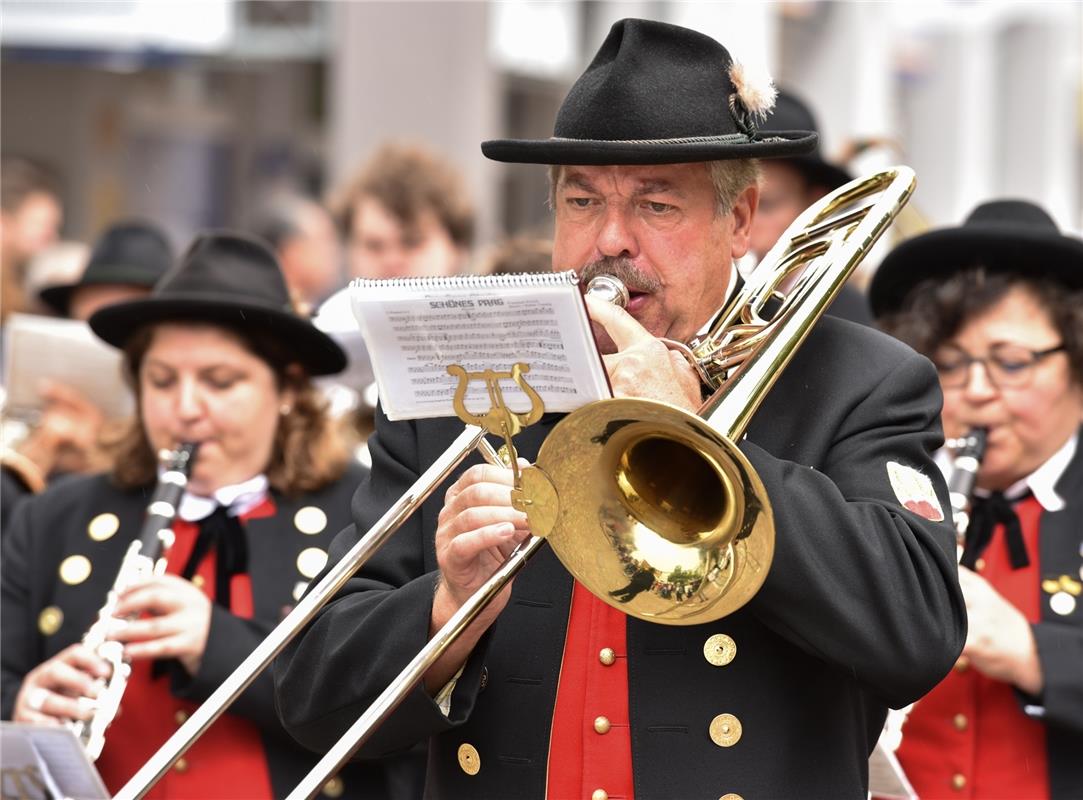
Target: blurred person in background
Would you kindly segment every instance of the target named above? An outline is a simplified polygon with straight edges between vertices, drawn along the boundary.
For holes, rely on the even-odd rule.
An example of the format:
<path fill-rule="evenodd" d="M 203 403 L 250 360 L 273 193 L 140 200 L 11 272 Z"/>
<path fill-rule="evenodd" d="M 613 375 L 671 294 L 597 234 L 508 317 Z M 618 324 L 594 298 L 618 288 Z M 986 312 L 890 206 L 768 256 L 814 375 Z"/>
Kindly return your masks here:
<path fill-rule="evenodd" d="M 280 193 L 273 196 L 258 208 L 250 226 L 250 231 L 270 244 L 278 259 L 291 294 L 301 313 L 311 315 L 326 298 L 344 283 L 339 240 L 333 219 L 328 211 L 318 203 L 299 194 Z"/>
<path fill-rule="evenodd" d="M 466 270 L 474 237 L 475 211 L 463 177 L 452 164 L 421 146 L 389 143 L 381 146 L 332 199 L 329 205 L 347 241 L 349 277 L 377 279 L 455 275 Z M 326 387 L 333 397 L 335 410 L 348 420 L 356 441 L 358 458 L 368 464 L 368 454 L 364 442 L 372 432 L 377 396 L 368 357 L 350 306 L 349 289 L 338 291 L 321 306 L 313 322 L 341 342 L 349 355 L 348 382 Z"/>
<path fill-rule="evenodd" d="M 108 467 L 108 457 L 99 444 L 105 420 L 101 410 L 65 381 L 65 375 L 56 375 L 37 389 L 42 401 L 40 416 L 32 424 L 23 440 L 0 453 L 0 484 L 3 488 L 4 515 L 0 528 L 5 530 L 17 502 L 27 493 L 39 491 L 57 476 L 97 471 Z M 163 233 L 153 224 L 143 221 L 126 221 L 110 226 L 97 240 L 81 275 L 69 282 L 43 287 L 39 293 L 40 301 L 57 315 L 85 322 L 100 308 L 109 304 L 146 296 L 171 266 L 173 258 L 171 246 Z"/>
<path fill-rule="evenodd" d="M 475 221 L 474 207 L 461 174 L 453 165 L 420 146 L 388 143 L 376 150 L 371 157 L 345 185 L 330 204 L 347 240 L 350 276 L 376 279 L 402 277 L 454 275 L 465 268 L 474 237 Z"/>
<path fill-rule="evenodd" d="M 790 158 L 764 160 L 760 200 L 752 231 L 750 251 L 759 262 L 799 215 L 820 198 L 853 179 L 846 169 L 824 159 L 818 142 L 814 152 Z M 818 133 L 819 129 L 810 108 L 798 97 L 786 91 L 780 91 L 774 109 L 768 116 L 763 126 L 764 131 L 810 130 Z M 846 284 L 828 310 L 832 315 L 870 326 L 873 321 L 865 295 L 851 284 Z"/>
<path fill-rule="evenodd" d="M 104 341 L 123 351 L 138 410 L 117 448 L 112 471 L 65 482 L 22 504 L 5 543 L 2 577 L 2 717 L 40 725 L 90 717 L 93 711 L 79 699 L 95 697 L 109 665 L 79 642 L 104 602 L 129 543 L 138 536 L 159 468 L 156 452 L 188 442 L 199 443 L 186 493 L 179 504 L 165 574 L 121 591 L 115 632 L 133 666 L 121 712 L 107 731 L 105 748 L 96 765 L 114 793 L 277 624 L 324 565 L 330 538 L 349 521 L 349 500 L 364 471 L 350 460 L 332 428 L 309 376 L 336 373 L 346 364 L 341 348 L 290 309 L 288 290 L 272 253 L 256 240 L 223 232 L 197 238 L 179 265 L 164 278 L 149 297 L 106 306 L 90 318 L 91 329 Z M 317 760 L 285 734 L 275 716 L 270 675 L 259 678 L 155 787 L 152 798 L 283 798 Z M 348 767 L 324 788 L 326 797 L 416 797 L 420 774 L 414 761 L 397 757 L 384 765 Z"/>
<path fill-rule="evenodd" d="M 552 273 L 552 255 L 553 245 L 551 240 L 526 236 L 516 236 L 492 248 L 482 261 L 478 272 L 483 275 L 494 274 L 542 273 Z"/>
<path fill-rule="evenodd" d="M 28 260 L 57 240 L 62 219 L 59 185 L 56 177 L 44 167 L 29 160 L 15 157 L 4 157 L 0 162 L 0 324 L 12 313 L 26 310 L 25 275 Z"/>
<path fill-rule="evenodd" d="M 86 243 L 75 241 L 58 241 L 44 249 L 30 259 L 27 265 L 24 283 L 28 313 L 51 316 L 56 316 L 58 312 L 40 299 L 40 292 L 46 287 L 76 282 L 83 273 L 90 256 L 90 248 Z"/>
<path fill-rule="evenodd" d="M 1078 447 L 1083 414 L 1083 240 L 1060 233 L 1051 217 L 1037 205 L 1022 200 L 997 200 L 980 204 L 961 226 L 933 231 L 903 242 L 884 259 L 869 288 L 872 306 L 882 327 L 930 358 L 938 369 L 944 396 L 943 420 L 946 437 L 962 437 L 978 426 L 988 431 L 987 449 L 979 471 L 959 571 L 969 618 L 968 640 L 954 671 L 909 712 L 898 757 L 921 800 L 940 798 L 1080 798 L 1083 787 L 1083 454 Z M 950 473 L 951 453 L 942 450 L 938 461 Z"/>

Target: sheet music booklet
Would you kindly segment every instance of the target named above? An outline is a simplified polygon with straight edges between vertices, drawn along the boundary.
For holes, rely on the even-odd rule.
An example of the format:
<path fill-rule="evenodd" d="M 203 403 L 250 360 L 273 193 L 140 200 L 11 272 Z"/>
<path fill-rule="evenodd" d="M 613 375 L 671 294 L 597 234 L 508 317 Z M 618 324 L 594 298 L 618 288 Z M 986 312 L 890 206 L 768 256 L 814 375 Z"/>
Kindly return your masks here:
<path fill-rule="evenodd" d="M 452 403 L 457 381 L 445 371 L 448 366 L 457 363 L 470 372 L 488 370 L 507 373 L 516 362 L 529 364 L 526 380 L 540 394 L 547 412 L 569 412 L 587 403 L 612 396 L 604 366 L 595 343 L 575 272 L 378 280 L 357 279 L 350 284 L 351 304 L 370 352 L 384 410 L 390 420 L 455 416 Z M 466 408 L 481 413 L 491 408 L 483 381 L 471 381 L 466 397 Z M 510 409 L 517 412 L 529 409 L 529 398 L 510 380 L 501 380 L 500 387 Z"/>
<path fill-rule="evenodd" d="M 0 791 L 5 800 L 107 800 L 110 796 L 95 767 L 72 730 L 65 726 L 51 727 L 21 723 L 1 722 L 0 727 Z"/>

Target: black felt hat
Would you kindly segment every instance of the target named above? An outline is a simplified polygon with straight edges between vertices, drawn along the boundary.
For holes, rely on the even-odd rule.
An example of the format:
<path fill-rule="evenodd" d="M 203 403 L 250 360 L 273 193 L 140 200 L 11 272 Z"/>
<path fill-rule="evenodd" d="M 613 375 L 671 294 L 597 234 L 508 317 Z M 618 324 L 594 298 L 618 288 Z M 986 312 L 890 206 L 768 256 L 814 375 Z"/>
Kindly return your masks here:
<path fill-rule="evenodd" d="M 980 265 L 992 271 L 1019 273 L 1023 277 L 1053 279 L 1072 289 L 1083 289 L 1083 240 L 1060 233 L 1054 221 L 1041 207 L 1024 200 L 994 200 L 979 205 L 961 226 L 936 230 L 905 240 L 887 255 L 876 272 L 869 288 L 869 299 L 876 317 L 898 310 L 908 292 L 919 283 L 929 278 L 948 278 L 951 274 Z"/>
<path fill-rule="evenodd" d="M 760 127 L 763 132 L 777 131 L 807 130 L 819 133 L 815 118 L 811 110 L 801 99 L 786 91 L 780 89 L 773 109 Z M 802 174 L 810 185 L 834 189 L 852 180 L 851 174 L 844 169 L 823 159 L 819 141 L 811 152 L 785 159 Z"/>
<path fill-rule="evenodd" d="M 168 270 L 174 261 L 172 249 L 164 233 L 152 224 L 142 221 L 126 221 L 111 226 L 97 240 L 81 277 L 75 282 L 45 287 L 38 293 L 41 300 L 62 315 L 67 316 L 72 295 L 79 288 L 94 285 L 129 285 L 151 289 Z"/>
<path fill-rule="evenodd" d="M 293 311 L 285 281 L 275 256 L 258 239 L 227 232 L 214 232 L 197 237 L 179 264 L 166 274 L 147 298 L 114 304 L 103 308 L 90 317 L 89 326 L 100 338 L 120 348 L 141 325 L 175 320 L 212 322 L 273 337 L 288 348 L 313 376 L 340 372 L 346 365 L 345 353 L 333 340 Z"/>
<path fill-rule="evenodd" d="M 723 46 L 704 34 L 671 24 L 627 18 L 615 23 L 591 64 L 571 88 L 558 113 L 552 138 L 541 140 L 493 140 L 481 144 L 486 157 L 503 162 L 592 165 L 681 163 L 743 158 L 788 157 L 812 151 L 818 136 L 809 130 L 776 131 L 769 134 L 757 131 L 757 122 L 770 107 L 774 89 L 754 87 Z"/>

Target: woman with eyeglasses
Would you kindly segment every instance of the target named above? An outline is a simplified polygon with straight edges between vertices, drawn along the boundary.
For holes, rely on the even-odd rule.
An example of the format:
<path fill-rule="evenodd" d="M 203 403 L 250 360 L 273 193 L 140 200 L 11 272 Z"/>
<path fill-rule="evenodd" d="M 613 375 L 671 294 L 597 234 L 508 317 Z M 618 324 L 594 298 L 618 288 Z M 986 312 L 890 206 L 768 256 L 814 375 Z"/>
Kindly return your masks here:
<path fill-rule="evenodd" d="M 930 358 L 937 368 L 944 396 L 943 425 L 949 441 L 979 427 L 987 431 L 987 448 L 979 470 L 959 573 L 968 611 L 969 632 L 963 653 L 951 675 L 910 711 L 897 757 L 920 798 L 1083 798 L 1083 453 L 1078 443 L 1083 414 L 1083 240 L 1062 234 L 1044 210 L 1025 201 L 1003 200 L 981 204 L 960 227 L 934 231 L 908 240 L 887 256 L 870 286 L 870 301 L 882 327 Z"/>

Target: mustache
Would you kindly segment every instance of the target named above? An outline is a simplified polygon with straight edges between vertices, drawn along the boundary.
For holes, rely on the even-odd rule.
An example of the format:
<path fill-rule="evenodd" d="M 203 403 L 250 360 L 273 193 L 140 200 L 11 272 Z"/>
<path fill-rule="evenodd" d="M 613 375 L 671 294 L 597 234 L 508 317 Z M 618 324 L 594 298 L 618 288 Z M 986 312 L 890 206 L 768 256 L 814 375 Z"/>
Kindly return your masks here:
<path fill-rule="evenodd" d="M 585 287 L 597 275 L 610 275 L 618 279 L 631 291 L 653 293 L 661 290 L 662 284 L 658 279 L 639 270 L 629 258 L 619 257 L 604 257 L 586 265 L 580 270 L 580 280 Z"/>

